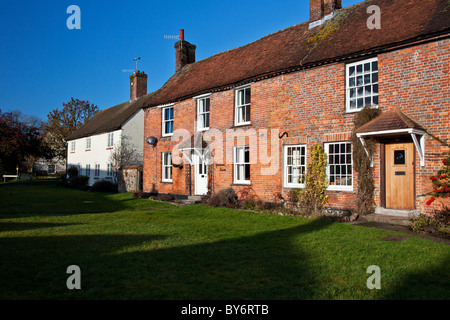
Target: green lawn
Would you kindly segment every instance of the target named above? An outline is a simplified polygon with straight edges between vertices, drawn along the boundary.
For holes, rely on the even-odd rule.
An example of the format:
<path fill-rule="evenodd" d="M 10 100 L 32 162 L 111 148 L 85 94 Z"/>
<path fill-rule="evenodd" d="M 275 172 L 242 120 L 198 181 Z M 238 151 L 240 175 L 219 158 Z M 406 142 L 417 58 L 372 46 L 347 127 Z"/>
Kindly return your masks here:
<path fill-rule="evenodd" d="M 330 222 L 272 215 L 222 208 L 199 206 L 176 207 L 144 199 L 132 199 L 130 194 L 108 194 L 77 191 L 52 186 L 2 186 L 0 192 L 0 299 L 296 299 L 448 299 L 450 295 L 450 246 L 411 236 L 401 243 L 381 240 L 395 232 Z M 81 290 L 68 290 L 66 268 L 71 265 L 78 265 L 81 270 Z M 365 282 L 370 275 L 366 271 L 371 264 L 381 268 L 381 290 L 369 290 Z"/>

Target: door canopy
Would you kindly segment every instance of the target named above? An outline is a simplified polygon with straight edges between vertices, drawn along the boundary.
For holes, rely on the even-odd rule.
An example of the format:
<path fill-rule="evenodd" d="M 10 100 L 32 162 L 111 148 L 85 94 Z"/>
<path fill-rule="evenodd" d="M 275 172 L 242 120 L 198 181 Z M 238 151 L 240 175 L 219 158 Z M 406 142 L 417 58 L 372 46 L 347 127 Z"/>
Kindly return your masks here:
<path fill-rule="evenodd" d="M 366 148 L 365 138 L 379 138 L 384 137 L 411 136 L 420 158 L 420 165 L 425 167 L 425 155 L 424 151 L 425 147 L 425 138 L 426 129 L 417 121 L 396 107 L 388 112 L 383 113 L 378 117 L 367 123 L 356 130 L 356 134 L 364 147 L 367 154 L 369 154 Z M 372 160 L 372 167 L 373 165 L 373 158 Z"/>

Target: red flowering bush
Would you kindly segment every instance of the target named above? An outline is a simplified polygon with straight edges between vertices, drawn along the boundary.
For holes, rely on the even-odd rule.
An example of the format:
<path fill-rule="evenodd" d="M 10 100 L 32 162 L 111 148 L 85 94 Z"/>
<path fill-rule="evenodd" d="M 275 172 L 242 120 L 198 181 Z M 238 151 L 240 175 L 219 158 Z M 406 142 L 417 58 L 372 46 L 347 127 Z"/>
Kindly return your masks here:
<path fill-rule="evenodd" d="M 442 162 L 444 166 L 443 169 L 438 170 L 437 174 L 431 177 L 430 178 L 433 184 L 433 191 L 430 193 L 431 197 L 426 203 L 426 205 L 430 205 L 436 198 L 450 198 L 450 153 Z"/>

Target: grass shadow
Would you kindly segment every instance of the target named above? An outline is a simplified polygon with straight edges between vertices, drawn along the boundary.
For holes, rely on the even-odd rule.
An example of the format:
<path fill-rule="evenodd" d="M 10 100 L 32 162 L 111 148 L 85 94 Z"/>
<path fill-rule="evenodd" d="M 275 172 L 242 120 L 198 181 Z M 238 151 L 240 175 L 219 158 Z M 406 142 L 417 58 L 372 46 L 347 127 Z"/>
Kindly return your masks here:
<path fill-rule="evenodd" d="M 313 299 L 323 284 L 316 282 L 316 271 L 309 266 L 309 255 L 300 248 L 292 246 L 292 238 L 300 234 L 318 231 L 326 227 L 330 224 L 322 221 L 315 221 L 291 228 L 221 241 L 157 249 L 157 243 L 162 243 L 168 239 L 166 235 L 110 235 L 39 237 L 20 237 L 0 239 L 0 271 L 2 275 L 0 282 L 0 299 L 171 299 Z M 67 276 L 66 268 L 73 263 L 81 268 L 82 290 L 67 290 L 66 285 Z"/>
<path fill-rule="evenodd" d="M 42 222 L 36 223 L 28 223 L 6 222 L 0 222 L 0 232 L 19 231 L 31 230 L 36 229 L 47 228 L 58 227 L 62 227 L 74 225 L 80 225 L 80 223 L 46 223 Z"/>

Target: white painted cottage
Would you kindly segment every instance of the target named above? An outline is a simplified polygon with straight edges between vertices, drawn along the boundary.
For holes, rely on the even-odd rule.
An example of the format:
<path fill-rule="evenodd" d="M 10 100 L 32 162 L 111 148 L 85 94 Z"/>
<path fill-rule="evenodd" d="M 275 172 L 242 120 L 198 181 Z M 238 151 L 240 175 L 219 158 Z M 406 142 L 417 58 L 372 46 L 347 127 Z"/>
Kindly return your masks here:
<path fill-rule="evenodd" d="M 88 184 L 92 186 L 96 182 L 102 180 L 108 180 L 112 182 L 117 182 L 117 177 L 111 155 L 119 149 L 133 150 L 133 163 L 127 163 L 128 166 L 142 167 L 143 163 L 144 133 L 144 112 L 142 108 L 145 104 L 152 94 L 147 94 L 147 75 L 137 70 L 130 78 L 130 101 L 115 106 L 98 112 L 95 116 L 78 129 L 67 138 L 67 169 L 74 166 L 78 168 L 79 175 L 88 176 L 90 180 Z M 135 190 L 122 189 L 121 191 L 138 191 L 140 183 L 125 183 L 125 185 L 136 185 Z"/>

